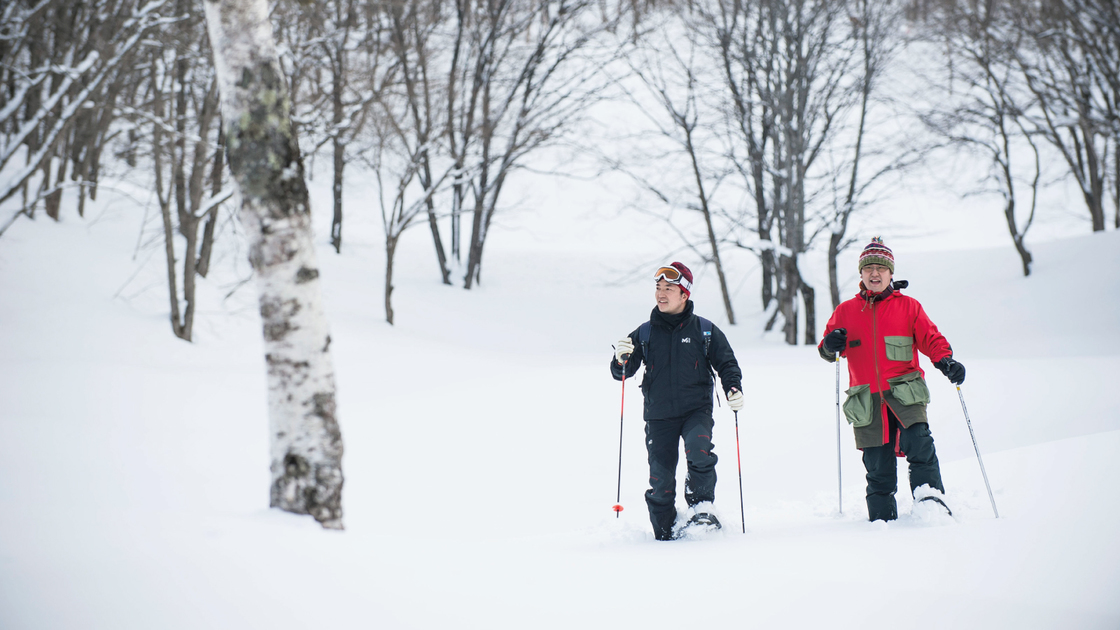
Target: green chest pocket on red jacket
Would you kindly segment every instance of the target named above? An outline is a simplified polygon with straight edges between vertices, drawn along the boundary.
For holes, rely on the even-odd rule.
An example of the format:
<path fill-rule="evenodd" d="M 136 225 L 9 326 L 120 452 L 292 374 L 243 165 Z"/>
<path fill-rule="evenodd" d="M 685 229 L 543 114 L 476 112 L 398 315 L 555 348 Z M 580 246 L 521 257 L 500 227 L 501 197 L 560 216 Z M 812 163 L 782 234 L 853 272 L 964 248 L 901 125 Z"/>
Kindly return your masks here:
<path fill-rule="evenodd" d="M 884 336 L 886 355 L 888 360 L 897 361 L 904 361 L 908 362 L 913 360 L 914 356 L 913 345 L 915 339 L 911 336 Z"/>

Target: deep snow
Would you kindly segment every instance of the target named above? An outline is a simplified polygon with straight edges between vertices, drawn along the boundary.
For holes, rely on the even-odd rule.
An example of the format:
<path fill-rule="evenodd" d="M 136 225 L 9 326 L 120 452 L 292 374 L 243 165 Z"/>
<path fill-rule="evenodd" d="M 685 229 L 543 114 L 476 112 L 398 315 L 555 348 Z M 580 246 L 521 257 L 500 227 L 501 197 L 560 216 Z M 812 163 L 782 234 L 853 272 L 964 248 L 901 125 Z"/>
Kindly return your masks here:
<path fill-rule="evenodd" d="M 646 269 L 675 244 L 656 227 L 587 203 L 565 213 L 508 216 L 491 238 L 480 288 L 441 287 L 424 228 L 409 232 L 398 263 L 395 328 L 382 321 L 383 253 L 376 216 L 353 202 L 342 256 L 319 244 L 339 389 L 339 415 L 345 442 L 344 533 L 324 531 L 310 519 L 268 509 L 268 443 L 259 322 L 242 252 L 226 249 L 220 273 L 202 284 L 195 344 L 177 341 L 168 330 L 162 262 L 137 235 L 144 212 L 124 196 L 105 194 L 85 220 L 21 220 L 0 243 L 0 628 L 557 628 L 707 627 L 1120 628 L 1120 497 L 1112 474 L 1120 440 L 1120 232 L 1085 235 L 1035 245 L 1036 273 L 1025 279 L 1004 234 L 988 231 L 988 249 L 963 249 L 882 234 L 897 253 L 899 271 L 969 369 L 964 394 L 1002 518 L 994 519 L 955 389 L 925 361 L 933 397 L 929 414 L 955 519 L 916 519 L 903 491 L 895 524 L 865 522 L 861 465 L 847 426 L 843 430 L 843 514 L 837 514 L 835 372 L 810 346 L 789 347 L 762 333 L 750 259 L 733 259 L 739 326 L 726 326 L 713 274 L 680 253 L 699 272 L 694 294 L 699 310 L 727 331 L 743 368 L 749 402 L 738 418 L 747 534 L 740 532 L 734 421 L 726 407 L 717 408 L 718 502 L 725 531 L 708 541 L 653 542 L 642 499 L 646 475 L 637 387 L 627 382 L 620 519 L 614 518 L 621 388 L 607 373 L 611 344 L 646 318 L 653 301 Z M 827 284 L 817 281 L 822 323 L 827 316 Z"/>

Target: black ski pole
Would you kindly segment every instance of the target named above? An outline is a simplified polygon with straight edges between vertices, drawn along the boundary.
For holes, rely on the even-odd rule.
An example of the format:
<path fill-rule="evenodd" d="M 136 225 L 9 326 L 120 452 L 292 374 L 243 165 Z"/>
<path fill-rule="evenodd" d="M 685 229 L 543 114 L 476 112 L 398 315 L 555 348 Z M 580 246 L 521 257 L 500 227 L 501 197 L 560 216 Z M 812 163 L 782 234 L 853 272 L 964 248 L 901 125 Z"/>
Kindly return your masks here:
<path fill-rule="evenodd" d="M 734 411 L 736 439 L 736 447 L 738 468 L 740 501 L 742 525 L 742 530 L 745 535 L 745 515 L 743 497 L 741 462 L 739 443 L 739 432 L 737 415 L 737 411 Z"/>
<path fill-rule="evenodd" d="M 978 460 L 979 464 L 989 497 L 992 505 L 995 518 L 999 518 L 994 498 L 976 440 L 961 390 L 960 385 L 956 386 L 966 421 Z"/>
<path fill-rule="evenodd" d="M 616 513 L 616 518 L 620 518 L 620 513 L 624 509 L 620 502 L 622 462 L 623 430 L 625 395 L 626 368 L 628 359 L 622 361 L 622 399 L 620 411 L 620 440 L 619 451 L 618 482 L 616 496 L 616 503 L 612 508 Z"/>
<path fill-rule="evenodd" d="M 836 383 L 836 423 L 837 445 L 838 485 L 838 500 L 839 512 L 842 516 L 842 481 L 841 448 L 840 393 L 840 357 L 838 352 L 835 359 Z"/>

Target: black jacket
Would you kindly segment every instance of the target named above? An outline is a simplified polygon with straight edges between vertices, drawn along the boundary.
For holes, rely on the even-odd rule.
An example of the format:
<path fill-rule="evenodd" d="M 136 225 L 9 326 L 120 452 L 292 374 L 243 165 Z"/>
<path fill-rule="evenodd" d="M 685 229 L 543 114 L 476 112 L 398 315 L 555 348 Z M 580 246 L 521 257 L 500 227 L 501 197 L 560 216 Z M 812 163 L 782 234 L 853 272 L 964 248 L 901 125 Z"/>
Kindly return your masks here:
<path fill-rule="evenodd" d="M 676 315 L 664 315 L 655 307 L 650 316 L 651 327 L 648 345 L 648 357 L 644 356 L 637 329 L 628 336 L 636 348 L 626 363 L 626 377 L 632 377 L 644 361 L 646 368 L 641 386 L 645 398 L 644 411 L 645 421 L 680 417 L 702 408 L 712 409 L 712 379 L 708 367 L 709 363 L 719 375 L 725 395 L 733 388 L 742 391 L 740 369 L 725 335 L 713 324 L 707 362 L 704 356 L 704 341 L 699 318 L 693 313 L 694 303 L 689 300 L 684 311 Z M 612 358 L 610 371 L 616 380 L 622 380 L 623 366 Z"/>

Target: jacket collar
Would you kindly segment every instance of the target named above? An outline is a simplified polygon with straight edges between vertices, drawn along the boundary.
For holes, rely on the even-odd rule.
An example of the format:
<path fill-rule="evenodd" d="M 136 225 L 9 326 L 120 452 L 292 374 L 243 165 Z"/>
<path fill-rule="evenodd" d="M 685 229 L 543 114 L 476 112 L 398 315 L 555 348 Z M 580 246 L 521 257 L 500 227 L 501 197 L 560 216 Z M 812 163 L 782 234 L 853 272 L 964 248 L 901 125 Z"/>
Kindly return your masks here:
<path fill-rule="evenodd" d="M 860 291 L 857 295 L 868 304 L 875 302 L 882 302 L 894 296 L 896 291 L 908 287 L 908 281 L 904 280 L 895 280 L 885 290 L 879 293 L 870 293 L 862 281 L 859 283 Z"/>
<path fill-rule="evenodd" d="M 694 309 L 694 303 L 690 298 L 686 303 L 684 310 L 680 313 L 671 315 L 664 314 L 655 306 L 652 311 L 650 319 L 652 324 L 669 328 L 674 328 L 686 321 L 693 315 Z"/>

